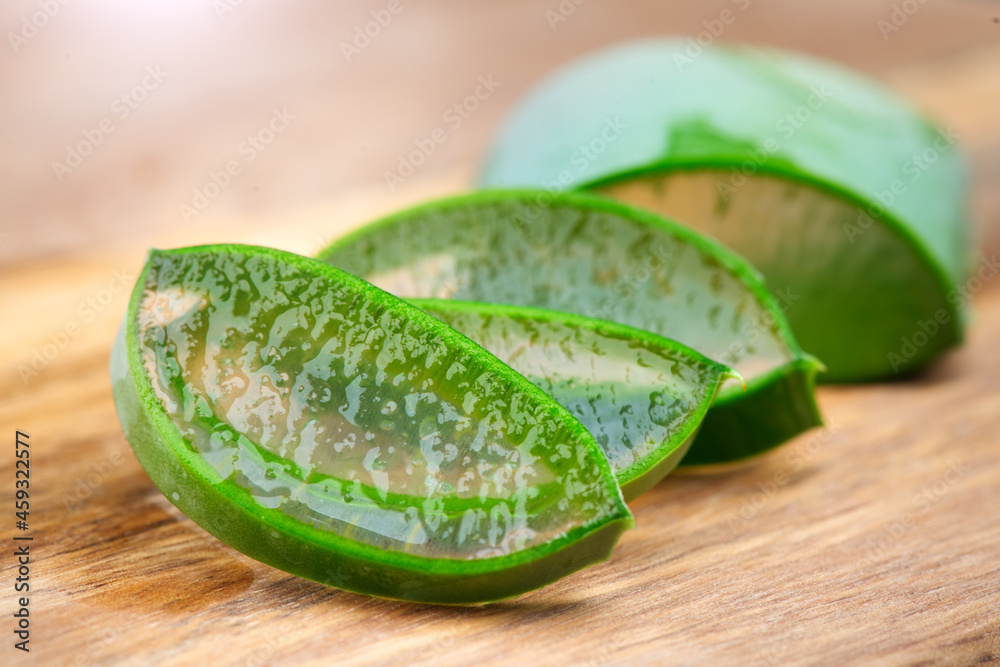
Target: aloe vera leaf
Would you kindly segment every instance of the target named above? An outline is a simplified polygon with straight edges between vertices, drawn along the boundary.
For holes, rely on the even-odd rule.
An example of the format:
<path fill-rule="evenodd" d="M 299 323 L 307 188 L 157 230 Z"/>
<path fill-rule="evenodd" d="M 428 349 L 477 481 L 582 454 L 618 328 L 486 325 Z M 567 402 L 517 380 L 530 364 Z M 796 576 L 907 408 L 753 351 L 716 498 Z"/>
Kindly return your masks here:
<path fill-rule="evenodd" d="M 410 301 L 483 346 L 569 410 L 597 439 L 610 463 L 627 502 L 654 486 L 675 468 L 687 452 L 720 386 L 728 378 L 739 378 L 734 371 L 674 341 L 631 327 L 555 311 L 450 300 L 418 299 Z"/>
<path fill-rule="evenodd" d="M 585 194 L 536 191 L 485 191 L 432 202 L 389 216 L 337 240 L 319 254 L 319 258 L 405 298 L 443 298 L 545 308 L 616 322 L 678 341 L 723 364 L 734 367 L 746 380 L 746 392 L 735 385 L 722 389 L 683 465 L 729 462 L 759 454 L 820 423 L 813 392 L 817 362 L 798 347 L 780 308 L 751 266 L 726 248 L 676 223 L 604 198 Z"/>
<path fill-rule="evenodd" d="M 113 389 L 122 426 L 140 462 L 166 497 L 203 528 L 247 555 L 296 575 L 369 595 L 425 602 L 478 603 L 518 595 L 604 559 L 632 519 L 606 459 L 590 434 L 561 406 L 487 352 L 427 314 L 355 278 L 314 260 L 274 250 L 232 245 L 153 251 L 136 285 L 112 360 Z"/>
<path fill-rule="evenodd" d="M 921 367 L 962 341 L 966 317 L 958 289 L 968 272 L 969 250 L 964 171 L 953 131 L 938 126 L 877 83 L 836 66 L 799 55 L 749 47 L 710 47 L 692 60 L 685 40 L 655 39 L 627 43 L 594 53 L 551 74 L 528 93 L 512 112 L 496 138 L 480 180 L 487 187 L 587 188 L 666 215 L 723 241 L 762 271 L 772 289 L 785 294 L 786 315 L 802 347 L 824 361 L 823 381 L 857 381 L 889 377 Z"/>

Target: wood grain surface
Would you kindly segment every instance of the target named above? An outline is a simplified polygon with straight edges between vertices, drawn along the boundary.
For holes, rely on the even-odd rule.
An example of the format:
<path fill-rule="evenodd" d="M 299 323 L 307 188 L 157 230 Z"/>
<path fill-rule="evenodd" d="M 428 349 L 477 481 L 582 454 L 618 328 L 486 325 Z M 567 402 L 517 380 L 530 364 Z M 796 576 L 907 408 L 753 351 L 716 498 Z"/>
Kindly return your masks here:
<path fill-rule="evenodd" d="M 180 131 L 108 148 L 108 165 L 94 164 L 55 198 L 10 160 L 3 162 L 0 315 L 4 330 L 0 388 L 0 506 L 12 509 L 15 431 L 30 433 L 32 478 L 31 541 L 31 654 L 13 650 L 13 509 L 1 522 L 0 664 L 87 665 L 453 664 L 904 665 L 968 665 L 1000 661 L 1000 349 L 1000 283 L 994 263 L 983 262 L 984 279 L 966 284 L 976 313 L 966 345 L 916 377 L 892 383 L 821 388 L 819 399 L 828 424 L 751 463 L 708 473 L 673 475 L 633 503 L 638 528 L 626 534 L 610 560 L 514 601 L 473 608 L 444 608 L 371 599 L 292 577 L 234 552 L 181 515 L 148 480 L 122 436 L 114 411 L 107 370 L 110 345 L 147 247 L 226 241 L 266 244 L 304 253 L 369 218 L 414 201 L 468 187 L 490 124 L 543 67 L 537 62 L 519 69 L 496 115 L 480 118 L 446 158 L 396 192 L 387 192 L 380 179 L 384 158 L 358 166 L 370 176 L 326 196 L 287 196 L 289 185 L 270 171 L 293 162 L 304 170 L 318 165 L 307 144 L 293 149 L 244 184 L 282 182 L 267 204 L 245 208 L 224 201 L 194 224 L 179 225 L 175 217 L 138 226 L 130 216 L 165 206 L 175 212 L 177 183 L 199 182 L 169 167 L 141 166 L 144 149 L 193 135 Z M 823 24 L 796 19 L 799 3 L 764 3 L 759 14 L 747 17 L 739 34 L 766 38 L 769 15 L 805 32 L 789 37 L 870 69 L 957 129 L 970 160 L 972 214 L 986 261 L 1000 251 L 1000 44 L 980 27 L 963 37 L 957 12 L 988 19 L 990 3 L 958 3 L 958 10 L 926 7 L 885 51 L 876 32 L 856 50 L 827 36 Z M 640 33 L 647 6 L 615 23 L 599 3 L 580 5 L 576 34 L 567 25 L 562 55 L 594 47 L 604 25 L 618 37 Z M 831 20 L 870 30 L 891 3 L 846 3 Z M 723 7 L 692 4 L 678 11 L 693 28 Z M 400 130 L 406 142 L 381 144 L 392 156 L 428 125 L 420 117 Z M 500 39 L 473 45 L 483 26 L 459 38 L 473 52 L 500 52 Z M 490 14 L 504 26 L 524 19 L 525 2 Z M 219 145 L 195 142 L 208 155 L 197 170 L 234 147 L 228 137 Z M 71 226 L 74 203 L 82 210 L 80 238 L 59 236 Z M 120 184 L 140 189 L 107 204 Z M 134 172 L 150 182 L 129 185 L 118 176 Z M 542 7 L 532 6 L 531 15 L 545 29 Z M 36 374 L 23 373 L 37 353 Z"/>

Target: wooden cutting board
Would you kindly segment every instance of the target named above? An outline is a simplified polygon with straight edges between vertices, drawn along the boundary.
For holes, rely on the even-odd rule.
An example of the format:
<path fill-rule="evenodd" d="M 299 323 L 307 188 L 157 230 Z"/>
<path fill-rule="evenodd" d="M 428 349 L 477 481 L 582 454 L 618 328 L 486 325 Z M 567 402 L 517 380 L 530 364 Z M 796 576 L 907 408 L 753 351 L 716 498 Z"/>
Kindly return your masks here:
<path fill-rule="evenodd" d="M 625 535 L 610 561 L 517 600 L 475 608 L 442 608 L 370 599 L 289 576 L 236 553 L 179 514 L 149 481 L 124 441 L 115 415 L 108 378 L 108 352 L 130 288 L 142 262 L 142 249 L 126 247 L 0 269 L 4 347 L 0 384 L 0 425 L 6 442 L 0 467 L 3 553 L 2 664 L 121 664 L 611 664 L 660 663 L 701 665 L 970 664 L 1000 660 L 1000 346 L 1000 281 L 992 270 L 982 282 L 969 284 L 977 314 L 967 345 L 919 376 L 902 382 L 821 389 L 820 402 L 828 424 L 749 464 L 710 474 L 673 475 L 633 504 L 638 528 Z M 895 83 L 960 127 L 976 168 L 975 209 L 988 257 L 997 250 L 1000 129 L 997 80 L 1000 53 L 970 76 L 968 62 L 940 71 L 899 72 Z M 265 243 L 303 252 L 314 251 L 322 239 L 403 203 L 375 191 L 278 218 L 180 230 L 156 244 L 176 245 L 218 240 Z M 15 547 L 30 544 L 30 654 L 15 650 Z M 18 430 L 30 435 L 31 505 L 27 531 L 14 529 L 14 442 Z M 437 176 L 405 195 L 415 200 L 462 187 L 466 173 Z"/>

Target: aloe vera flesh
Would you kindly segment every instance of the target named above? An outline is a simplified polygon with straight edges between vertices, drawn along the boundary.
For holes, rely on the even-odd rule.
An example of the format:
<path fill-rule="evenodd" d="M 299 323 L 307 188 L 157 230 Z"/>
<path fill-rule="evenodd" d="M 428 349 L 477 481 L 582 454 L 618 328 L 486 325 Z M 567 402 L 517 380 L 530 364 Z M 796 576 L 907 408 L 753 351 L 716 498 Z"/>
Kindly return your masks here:
<path fill-rule="evenodd" d="M 583 193 L 482 192 L 432 203 L 385 218 L 333 243 L 319 258 L 405 298 L 444 298 L 536 307 L 617 322 L 681 342 L 716 361 L 733 367 L 747 380 L 747 392 L 733 385 L 722 390 L 684 464 L 717 462 L 745 458 L 774 446 L 819 423 L 812 392 L 816 363 L 799 349 L 776 302 L 747 263 L 717 244 L 663 218 Z"/>
<path fill-rule="evenodd" d="M 288 253 L 242 246 L 212 246 L 152 253 L 133 295 L 112 364 L 116 403 L 126 435 L 153 481 L 174 504 L 208 531 L 248 555 L 295 574 L 356 592 L 425 602 L 474 603 L 518 595 L 606 557 L 631 518 L 605 458 L 587 431 L 560 406 L 487 352 L 419 310 L 327 265 Z"/>
<path fill-rule="evenodd" d="M 634 328 L 553 311 L 448 300 L 413 300 L 412 302 L 483 346 L 569 410 L 596 438 L 615 473 L 627 501 L 633 499 L 657 483 L 678 465 L 688 450 L 723 380 L 737 376 L 728 368 L 680 344 Z"/>
<path fill-rule="evenodd" d="M 740 248 L 748 260 L 764 270 L 798 339 L 828 365 L 827 381 L 878 378 L 924 365 L 961 338 L 961 320 L 939 282 L 920 257 L 902 246 L 903 242 L 891 228 L 878 224 L 847 200 L 818 188 L 778 176 L 758 174 L 723 201 L 713 191 L 718 181 L 731 175 L 718 169 L 674 170 L 613 182 L 599 188 L 602 193 L 655 211 L 667 211 L 734 248 Z M 921 321 L 934 332 L 921 347 L 908 348 L 905 341 L 921 330 Z M 756 224 L 766 214 L 767 225 Z"/>
<path fill-rule="evenodd" d="M 965 318 L 956 286 L 964 280 L 969 261 L 963 168 L 954 133 L 933 123 L 875 83 L 830 64 L 791 54 L 743 47 L 710 47 L 692 60 L 682 40 L 646 40 L 610 48 L 564 67 L 537 85 L 513 111 L 495 141 L 480 182 L 492 187 L 590 188 L 680 220 L 723 241 L 760 268 L 772 289 L 789 291 L 797 297 L 783 305 L 802 348 L 822 359 L 828 371 L 820 377 L 832 381 L 878 379 L 920 367 L 962 340 Z"/>

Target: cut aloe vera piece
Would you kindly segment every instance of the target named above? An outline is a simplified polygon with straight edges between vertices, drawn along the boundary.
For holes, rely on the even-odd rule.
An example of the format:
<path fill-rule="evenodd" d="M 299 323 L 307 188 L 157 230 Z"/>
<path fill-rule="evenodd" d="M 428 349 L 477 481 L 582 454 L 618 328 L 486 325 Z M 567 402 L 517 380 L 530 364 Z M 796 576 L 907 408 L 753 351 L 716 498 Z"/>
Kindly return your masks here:
<path fill-rule="evenodd" d="M 723 380 L 740 377 L 729 368 L 707 358 L 685 346 L 643 330 L 566 313 L 530 308 L 449 300 L 417 299 L 410 301 L 483 346 L 569 410 L 596 438 L 610 463 L 627 502 L 654 486 L 676 467 L 687 452 Z"/>
<path fill-rule="evenodd" d="M 964 319 L 956 286 L 962 282 L 969 262 L 962 167 L 951 132 L 937 127 L 877 84 L 829 64 L 791 54 L 748 48 L 709 48 L 692 60 L 687 40 L 650 40 L 613 47 L 565 67 L 541 82 L 514 110 L 496 140 L 481 182 L 485 185 L 592 189 L 677 219 L 721 240 L 760 269 L 772 289 L 786 295 L 786 314 L 803 349 L 821 358 L 829 370 L 821 378 L 836 381 L 877 379 L 919 367 L 962 340 Z"/>
<path fill-rule="evenodd" d="M 436 603 L 477 603 L 519 595 L 605 558 L 632 519 L 608 463 L 593 437 L 561 406 L 479 346 L 417 308 L 318 261 L 278 251 L 242 246 L 208 246 L 152 253 L 134 291 L 112 361 L 115 400 L 122 426 L 139 460 L 157 486 L 177 507 L 209 532 L 240 551 L 280 569 L 333 586 L 375 596 Z"/>
<path fill-rule="evenodd" d="M 722 390 L 683 464 L 716 463 L 746 458 L 766 450 L 821 422 L 814 403 L 813 386 L 817 363 L 798 348 L 778 305 L 750 266 L 724 247 L 664 218 L 600 197 L 573 193 L 555 194 L 539 191 L 479 192 L 427 204 L 383 219 L 331 244 L 319 258 L 406 298 L 444 298 L 546 308 L 620 323 L 684 343 L 718 362 L 734 367 L 747 381 L 747 390 L 732 385 Z"/>

